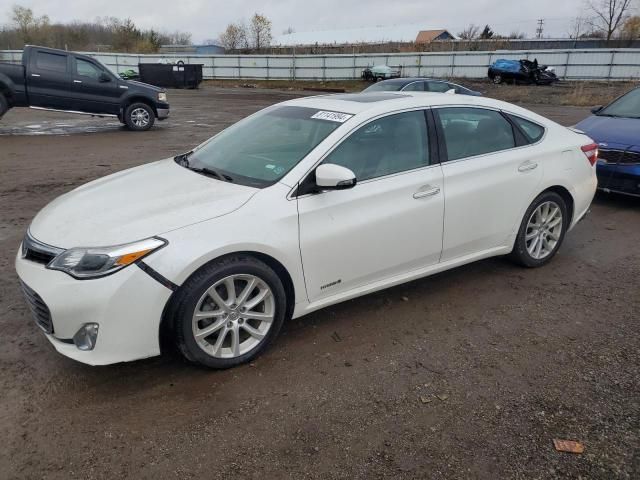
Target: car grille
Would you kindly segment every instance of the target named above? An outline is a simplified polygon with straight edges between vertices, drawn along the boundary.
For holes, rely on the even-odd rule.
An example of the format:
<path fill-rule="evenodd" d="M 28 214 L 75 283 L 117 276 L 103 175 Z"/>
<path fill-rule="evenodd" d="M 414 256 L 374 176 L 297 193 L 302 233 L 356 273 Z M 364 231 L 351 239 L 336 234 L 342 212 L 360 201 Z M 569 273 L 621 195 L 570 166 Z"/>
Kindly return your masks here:
<path fill-rule="evenodd" d="M 640 153 L 631 151 L 618 150 L 599 148 L 598 153 L 598 158 L 604 160 L 610 164 L 636 164 L 640 163 Z"/>
<path fill-rule="evenodd" d="M 55 257 L 65 250 L 45 244 L 34 239 L 28 232 L 23 239 L 22 248 L 22 257 L 27 260 L 46 265 L 52 261 Z"/>
<path fill-rule="evenodd" d="M 40 328 L 41 328 L 48 334 L 53 334 L 53 323 L 49 309 L 41 297 L 32 289 L 23 282 L 21 282 L 22 289 L 26 300 L 33 317 Z"/>

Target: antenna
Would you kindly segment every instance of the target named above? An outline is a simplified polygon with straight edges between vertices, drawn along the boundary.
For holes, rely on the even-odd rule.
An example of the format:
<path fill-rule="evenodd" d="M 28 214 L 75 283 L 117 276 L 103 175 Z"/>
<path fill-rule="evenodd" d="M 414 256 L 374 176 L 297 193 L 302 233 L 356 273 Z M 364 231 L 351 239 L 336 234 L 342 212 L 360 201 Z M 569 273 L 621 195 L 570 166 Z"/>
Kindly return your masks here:
<path fill-rule="evenodd" d="M 538 26 L 536 30 L 536 36 L 538 39 L 542 38 L 544 22 L 544 19 L 538 19 L 537 22 L 538 22 Z"/>

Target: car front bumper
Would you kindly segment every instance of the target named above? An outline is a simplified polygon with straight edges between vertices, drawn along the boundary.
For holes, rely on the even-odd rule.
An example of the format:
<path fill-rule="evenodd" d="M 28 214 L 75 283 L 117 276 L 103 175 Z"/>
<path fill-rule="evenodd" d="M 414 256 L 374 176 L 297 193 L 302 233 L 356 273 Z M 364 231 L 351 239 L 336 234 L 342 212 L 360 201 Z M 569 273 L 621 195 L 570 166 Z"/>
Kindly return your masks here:
<path fill-rule="evenodd" d="M 43 264 L 23 259 L 19 251 L 15 263 L 18 275 L 23 284 L 42 301 L 49 312 L 53 332 L 44 334 L 59 353 L 86 364 L 101 365 L 130 361 L 160 355 L 159 330 L 162 313 L 172 291 L 152 278 L 135 264 L 106 277 L 87 280 L 77 280 L 63 272 L 47 269 Z M 85 351 L 79 349 L 72 340 L 77 331 L 86 323 L 99 323 L 98 336 L 93 350 Z"/>
<path fill-rule="evenodd" d="M 636 196 L 640 196 L 640 164 L 611 164 L 599 163 L 597 168 L 598 180 L 598 188 L 606 192 L 612 192 L 627 195 Z"/>
<path fill-rule="evenodd" d="M 169 108 L 157 108 L 157 117 L 159 120 L 163 120 L 169 117 L 170 113 L 170 112 Z"/>

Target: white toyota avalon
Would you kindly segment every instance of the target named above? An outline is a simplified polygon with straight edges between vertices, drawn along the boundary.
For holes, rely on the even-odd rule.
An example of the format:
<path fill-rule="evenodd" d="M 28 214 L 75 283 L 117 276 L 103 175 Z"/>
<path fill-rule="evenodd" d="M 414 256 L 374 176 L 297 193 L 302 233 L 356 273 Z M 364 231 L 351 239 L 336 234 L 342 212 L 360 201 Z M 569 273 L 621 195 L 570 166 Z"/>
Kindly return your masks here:
<path fill-rule="evenodd" d="M 598 148 L 591 139 L 522 108 L 488 98 L 428 93 L 381 93 L 321 96 L 298 99 L 271 106 L 233 125 L 188 153 L 123 171 L 81 186 L 50 203 L 33 219 L 16 258 L 16 269 L 35 320 L 59 353 L 93 366 L 133 360 L 160 354 L 160 337 L 171 339 L 188 360 L 216 368 L 231 367 L 255 358 L 278 334 L 283 322 L 326 306 L 484 258 L 507 254 L 527 268 L 547 264 L 559 249 L 566 233 L 586 214 L 596 189 L 595 166 Z"/>

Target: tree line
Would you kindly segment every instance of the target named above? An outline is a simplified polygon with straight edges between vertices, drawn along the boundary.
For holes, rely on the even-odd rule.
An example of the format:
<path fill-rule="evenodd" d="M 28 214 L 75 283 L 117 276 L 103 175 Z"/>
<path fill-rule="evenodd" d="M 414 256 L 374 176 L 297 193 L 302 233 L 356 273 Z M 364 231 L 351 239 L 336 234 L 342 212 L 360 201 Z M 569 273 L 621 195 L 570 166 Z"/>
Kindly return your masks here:
<path fill-rule="evenodd" d="M 31 44 L 78 51 L 108 51 L 146 53 L 156 53 L 162 45 L 178 45 L 191 44 L 191 34 L 184 32 L 164 32 L 153 29 L 141 29 L 130 19 L 121 19 L 113 17 L 100 17 L 91 22 L 52 23 L 47 15 L 38 16 L 32 9 L 17 5 L 10 10 L 10 23 L 0 27 L 0 49 L 22 49 L 24 45 Z"/>

